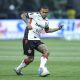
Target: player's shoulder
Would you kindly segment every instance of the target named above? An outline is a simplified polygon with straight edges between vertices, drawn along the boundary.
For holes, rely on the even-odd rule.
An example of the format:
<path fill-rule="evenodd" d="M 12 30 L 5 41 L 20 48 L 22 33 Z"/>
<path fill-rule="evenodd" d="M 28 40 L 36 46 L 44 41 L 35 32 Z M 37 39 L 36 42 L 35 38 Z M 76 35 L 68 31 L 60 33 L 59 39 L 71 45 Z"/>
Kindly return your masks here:
<path fill-rule="evenodd" d="M 46 21 L 48 21 L 48 18 L 45 18 Z"/>
<path fill-rule="evenodd" d="M 34 12 L 34 15 L 40 17 L 40 13 L 38 12 Z"/>
<path fill-rule="evenodd" d="M 37 12 L 30 12 L 28 13 L 34 16 L 38 16 L 41 15 Z"/>
<path fill-rule="evenodd" d="M 36 19 L 40 19 L 41 21 L 42 18 L 39 12 L 35 12 L 34 15 L 35 20 Z"/>
<path fill-rule="evenodd" d="M 35 13 L 33 12 L 27 12 L 28 14 L 33 15 Z"/>
<path fill-rule="evenodd" d="M 36 12 L 28 12 L 28 15 L 30 15 L 34 17 L 38 16 L 38 13 Z"/>

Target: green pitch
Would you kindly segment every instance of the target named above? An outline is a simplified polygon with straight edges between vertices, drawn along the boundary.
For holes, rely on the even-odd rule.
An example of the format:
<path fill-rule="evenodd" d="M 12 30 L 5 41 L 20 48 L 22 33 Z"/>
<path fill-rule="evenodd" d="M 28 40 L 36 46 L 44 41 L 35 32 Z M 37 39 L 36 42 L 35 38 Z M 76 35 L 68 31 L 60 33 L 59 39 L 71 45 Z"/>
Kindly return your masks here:
<path fill-rule="evenodd" d="M 50 76 L 46 77 L 39 77 L 38 74 L 38 69 L 40 61 L 40 56 L 42 55 L 38 52 L 35 53 L 35 59 L 33 63 L 28 66 L 24 69 L 23 70 L 24 75 L 22 76 L 17 76 L 13 70 L 14 68 L 20 64 L 23 58 L 22 44 L 21 42 L 23 41 L 19 40 L 15 40 L 11 41 L 12 40 L 2 41 L 1 39 L 0 44 L 0 80 L 80 80 L 80 41 L 69 41 L 58 39 L 43 39 L 42 41 L 47 45 L 50 52 L 49 60 L 48 61 L 47 66 L 51 74 Z"/>

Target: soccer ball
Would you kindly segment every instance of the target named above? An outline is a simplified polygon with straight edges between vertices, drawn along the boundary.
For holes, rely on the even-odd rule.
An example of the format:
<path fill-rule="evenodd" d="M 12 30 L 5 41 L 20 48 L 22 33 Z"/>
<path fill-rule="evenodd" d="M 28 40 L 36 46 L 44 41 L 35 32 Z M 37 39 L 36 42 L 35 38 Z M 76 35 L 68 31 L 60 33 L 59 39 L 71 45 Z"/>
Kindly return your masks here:
<path fill-rule="evenodd" d="M 50 74 L 46 67 L 42 68 L 41 66 L 38 71 L 39 75 L 39 76 L 44 77 L 49 75 Z"/>

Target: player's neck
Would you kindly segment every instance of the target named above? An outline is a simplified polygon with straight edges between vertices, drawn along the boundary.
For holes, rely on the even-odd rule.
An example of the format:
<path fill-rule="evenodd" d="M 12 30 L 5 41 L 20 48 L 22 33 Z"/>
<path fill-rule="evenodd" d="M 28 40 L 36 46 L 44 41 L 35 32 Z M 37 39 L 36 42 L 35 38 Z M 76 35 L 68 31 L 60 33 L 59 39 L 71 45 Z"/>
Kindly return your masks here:
<path fill-rule="evenodd" d="M 46 17 L 43 17 L 40 12 L 41 17 L 44 19 L 46 19 Z"/>

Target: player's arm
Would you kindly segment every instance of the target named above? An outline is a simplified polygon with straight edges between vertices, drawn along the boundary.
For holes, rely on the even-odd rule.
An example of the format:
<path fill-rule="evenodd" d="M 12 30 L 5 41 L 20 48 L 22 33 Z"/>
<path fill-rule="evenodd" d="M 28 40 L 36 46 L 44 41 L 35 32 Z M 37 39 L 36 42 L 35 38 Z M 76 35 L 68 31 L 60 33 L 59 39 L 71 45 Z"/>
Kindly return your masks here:
<path fill-rule="evenodd" d="M 27 25 L 29 30 L 33 29 L 32 28 L 31 24 L 28 22 L 27 17 L 28 17 L 28 13 L 25 13 L 25 12 L 21 14 L 21 17 Z"/>
<path fill-rule="evenodd" d="M 63 25 L 60 25 L 56 28 L 48 28 L 50 27 L 45 28 L 45 31 L 48 33 L 57 31 L 61 29 L 62 29 Z"/>

